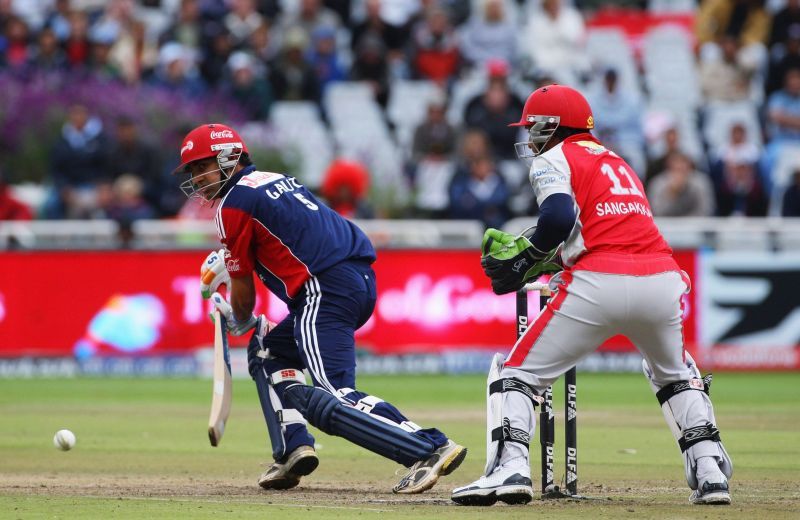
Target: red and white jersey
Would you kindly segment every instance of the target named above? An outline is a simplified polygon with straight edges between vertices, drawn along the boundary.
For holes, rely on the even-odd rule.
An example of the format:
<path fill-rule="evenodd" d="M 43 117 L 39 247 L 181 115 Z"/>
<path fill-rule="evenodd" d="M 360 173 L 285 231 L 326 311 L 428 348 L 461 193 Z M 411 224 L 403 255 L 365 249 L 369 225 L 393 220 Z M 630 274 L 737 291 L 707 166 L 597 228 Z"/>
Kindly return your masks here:
<path fill-rule="evenodd" d="M 637 175 L 621 157 L 605 147 L 591 134 L 585 133 L 571 136 L 533 160 L 529 175 L 539 206 L 549 196 L 556 193 L 564 193 L 573 197 L 576 205 L 576 223 L 562 250 L 564 267 L 616 274 L 652 274 L 679 269 L 671 256 L 672 251 L 656 227 L 644 189 Z"/>

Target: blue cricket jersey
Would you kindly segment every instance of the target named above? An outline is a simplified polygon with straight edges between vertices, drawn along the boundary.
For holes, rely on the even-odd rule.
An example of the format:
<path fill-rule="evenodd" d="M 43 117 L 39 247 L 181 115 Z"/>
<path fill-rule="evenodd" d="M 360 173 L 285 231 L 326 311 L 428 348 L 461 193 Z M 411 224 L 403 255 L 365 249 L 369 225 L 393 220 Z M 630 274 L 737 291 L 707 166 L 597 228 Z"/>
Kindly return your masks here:
<path fill-rule="evenodd" d="M 269 290 L 287 303 L 295 297 L 308 279 L 343 261 L 353 260 L 371 263 L 376 259 L 374 248 L 365 234 L 356 226 L 316 199 L 311 192 L 294 178 L 277 173 L 256 171 L 254 166 L 249 166 L 233 176 L 228 182 L 227 190 L 217 210 L 215 221 L 220 238 L 226 249 L 226 267 L 231 277 L 251 276 L 253 269 Z"/>

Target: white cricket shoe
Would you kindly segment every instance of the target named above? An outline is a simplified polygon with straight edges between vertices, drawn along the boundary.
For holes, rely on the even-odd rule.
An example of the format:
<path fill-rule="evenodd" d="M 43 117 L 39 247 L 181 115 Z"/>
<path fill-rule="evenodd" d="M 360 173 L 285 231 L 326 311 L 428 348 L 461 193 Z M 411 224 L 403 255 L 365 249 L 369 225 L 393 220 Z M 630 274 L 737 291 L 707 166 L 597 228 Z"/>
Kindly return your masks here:
<path fill-rule="evenodd" d="M 439 448 L 427 459 L 419 461 L 409 468 L 407 472 L 393 488 L 393 493 L 404 494 L 412 494 L 421 493 L 431 488 L 437 482 L 439 477 L 448 475 L 457 469 L 466 456 L 467 449 L 451 440 L 448 440 L 447 444 Z"/>
<path fill-rule="evenodd" d="M 716 482 L 704 481 L 698 488 L 692 492 L 689 499 L 690 503 L 700 505 L 727 505 L 731 503 L 728 482 L 723 478 L 722 482 Z"/>
<path fill-rule="evenodd" d="M 479 506 L 490 506 L 499 501 L 509 504 L 525 504 L 531 501 L 533 497 L 533 492 L 531 478 L 524 476 L 531 471 L 525 466 L 519 466 L 511 468 L 501 466 L 488 476 L 483 476 L 471 484 L 454 489 L 451 495 L 451 499 L 460 505 Z"/>
<path fill-rule="evenodd" d="M 265 489 L 289 489 L 298 485 L 301 477 L 312 473 L 318 466 L 319 460 L 313 447 L 309 446 L 301 446 L 292 451 L 284 463 L 274 462 L 261 476 L 258 481 L 259 486 Z"/>

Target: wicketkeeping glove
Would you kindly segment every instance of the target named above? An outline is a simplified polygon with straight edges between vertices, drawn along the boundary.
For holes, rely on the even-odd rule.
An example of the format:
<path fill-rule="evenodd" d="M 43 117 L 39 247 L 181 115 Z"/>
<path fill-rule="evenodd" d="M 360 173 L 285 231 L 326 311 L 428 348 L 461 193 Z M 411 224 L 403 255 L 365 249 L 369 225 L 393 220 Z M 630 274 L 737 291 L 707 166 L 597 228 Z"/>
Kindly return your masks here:
<path fill-rule="evenodd" d="M 204 261 L 201 267 L 201 294 L 204 299 L 208 299 L 218 289 L 221 284 L 225 284 L 230 288 L 230 277 L 225 265 L 225 248 L 211 252 Z"/>
<path fill-rule="evenodd" d="M 259 343 L 263 349 L 263 339 L 269 331 L 277 325 L 273 322 L 269 321 L 264 315 L 256 316 L 252 314 L 247 321 L 241 322 L 237 321 L 234 315 L 232 307 L 223 296 L 216 292 L 211 295 L 211 299 L 216 309 L 225 317 L 228 331 L 232 336 L 240 336 L 252 329 L 256 329 L 255 336 L 260 336 Z"/>
<path fill-rule="evenodd" d="M 523 287 L 526 282 L 543 274 L 563 270 L 558 260 L 560 250 L 559 246 L 548 252 L 542 252 L 535 248 L 526 236 L 509 234 L 490 227 L 485 233 L 483 239 L 481 264 L 486 275 L 490 278 L 493 291 L 498 295 L 513 292 Z"/>

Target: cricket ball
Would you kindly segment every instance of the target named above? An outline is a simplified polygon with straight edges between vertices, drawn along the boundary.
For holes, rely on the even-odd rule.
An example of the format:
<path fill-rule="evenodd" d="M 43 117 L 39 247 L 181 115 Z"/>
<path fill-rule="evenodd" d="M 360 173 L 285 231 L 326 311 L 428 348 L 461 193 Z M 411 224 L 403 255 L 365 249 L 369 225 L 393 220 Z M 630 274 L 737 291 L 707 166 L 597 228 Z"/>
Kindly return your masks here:
<path fill-rule="evenodd" d="M 76 438 L 73 432 L 67 429 L 62 429 L 57 431 L 53 439 L 54 446 L 60 450 L 67 451 L 71 449 L 75 446 L 76 442 Z"/>

